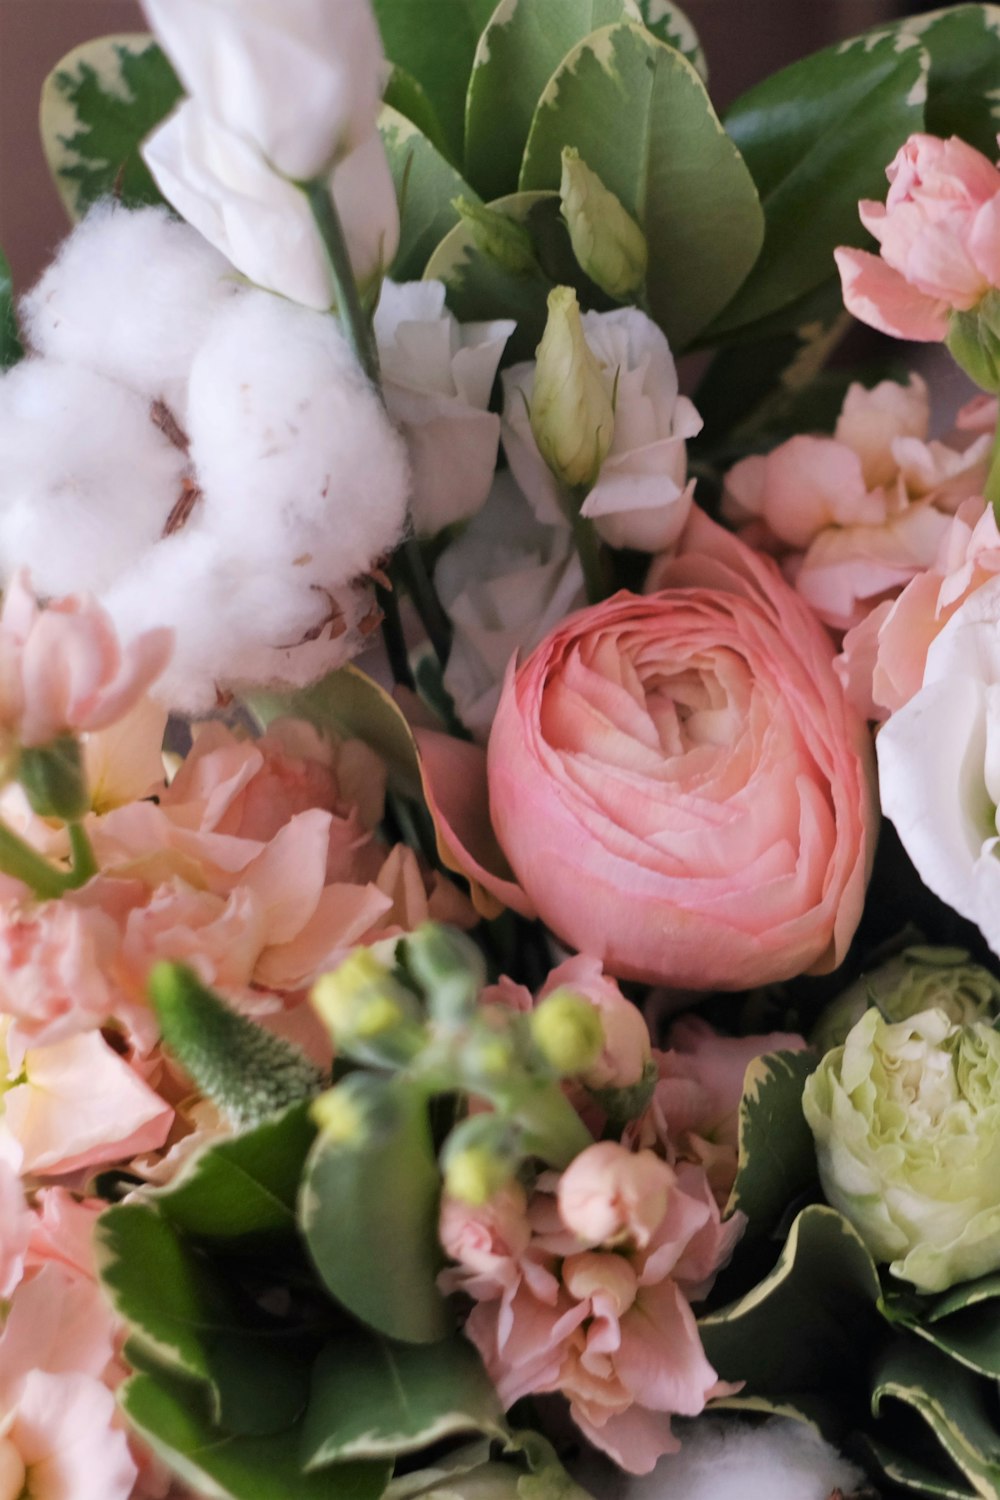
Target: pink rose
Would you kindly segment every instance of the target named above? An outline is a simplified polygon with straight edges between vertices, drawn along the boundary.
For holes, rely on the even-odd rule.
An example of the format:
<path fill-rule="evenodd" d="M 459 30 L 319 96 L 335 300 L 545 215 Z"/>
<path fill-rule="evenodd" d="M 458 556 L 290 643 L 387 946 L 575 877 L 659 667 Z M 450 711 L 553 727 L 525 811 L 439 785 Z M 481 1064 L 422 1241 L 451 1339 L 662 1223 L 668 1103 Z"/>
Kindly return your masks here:
<path fill-rule="evenodd" d="M 972 309 L 991 288 L 1000 285 L 1000 173 L 985 156 L 955 136 L 945 140 L 919 133 L 911 136 L 887 169 L 890 188 L 884 205 L 867 199 L 859 204 L 860 219 L 879 243 L 881 256 L 843 247 L 835 252 L 846 306 L 856 317 L 890 335 L 917 341 L 938 341 L 947 337 L 950 311 Z"/>
<path fill-rule="evenodd" d="M 571 616 L 519 667 L 510 667 L 489 746 L 490 801 L 496 832 L 519 880 L 547 924 L 565 944 L 594 955 L 615 975 L 685 987 L 734 989 L 834 967 L 841 961 L 860 917 L 877 822 L 869 739 L 863 722 L 847 705 L 832 666 L 833 648 L 823 628 L 771 564 L 696 511 L 683 537 L 679 556 L 657 564 L 656 595 L 622 595 Z"/>

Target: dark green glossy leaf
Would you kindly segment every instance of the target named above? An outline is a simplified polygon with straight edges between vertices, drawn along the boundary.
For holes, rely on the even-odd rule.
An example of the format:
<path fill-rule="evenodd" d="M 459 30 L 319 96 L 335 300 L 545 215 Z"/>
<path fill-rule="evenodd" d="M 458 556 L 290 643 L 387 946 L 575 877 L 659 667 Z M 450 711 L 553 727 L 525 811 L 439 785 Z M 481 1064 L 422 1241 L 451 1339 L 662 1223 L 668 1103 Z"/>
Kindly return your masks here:
<path fill-rule="evenodd" d="M 419 279 L 435 247 L 460 219 L 452 202 L 462 196 L 478 202 L 476 194 L 412 121 L 386 105 L 381 112 L 379 124 L 400 205 L 401 218 L 399 247 L 390 273 L 398 281 Z"/>
<path fill-rule="evenodd" d="M 441 1181 L 431 1142 L 426 1103 L 420 1091 L 400 1079 L 386 1082 L 380 1100 L 381 1122 L 360 1133 L 356 1141 L 335 1141 L 321 1134 L 308 1159 L 300 1199 L 300 1224 L 316 1268 L 331 1294 L 359 1319 L 388 1337 L 410 1343 L 432 1343 L 449 1333 L 449 1314 L 435 1281 L 442 1262 L 436 1227 Z"/>
<path fill-rule="evenodd" d="M 299 1427 L 266 1439 L 228 1436 L 219 1433 L 173 1390 L 142 1374 L 128 1381 L 120 1398 L 126 1414 L 155 1452 L 179 1478 L 209 1500 L 378 1500 L 389 1480 L 392 1466 L 386 1463 L 346 1463 L 314 1474 L 304 1475 L 299 1464 Z"/>
<path fill-rule="evenodd" d="M 1000 87 L 1000 5 L 963 4 L 900 22 L 899 33 L 915 37 L 930 53 L 931 61 L 924 127 L 931 133 L 945 137 L 957 134 L 995 161 L 997 153 L 997 132 L 1000 127 L 997 92 Z"/>
<path fill-rule="evenodd" d="M 355 1334 L 336 1340 L 321 1354 L 314 1371 L 309 1405 L 304 1424 L 302 1454 L 306 1470 L 349 1458 L 385 1457 L 415 1451 L 457 1434 L 480 1431 L 494 1434 L 501 1430 L 502 1411 L 497 1394 L 474 1347 L 461 1335 L 435 1344 L 397 1345 L 380 1338 Z"/>
<path fill-rule="evenodd" d="M 397 65 L 392 67 L 389 79 L 383 93 L 383 102 L 413 123 L 438 151 L 447 154 L 447 147 L 441 125 L 423 88 L 407 71 Z"/>
<path fill-rule="evenodd" d="M 747 1236 L 764 1235 L 772 1229 L 790 1202 L 816 1179 L 817 1171 L 813 1138 L 802 1112 L 801 1099 L 806 1079 L 816 1066 L 817 1058 L 812 1052 L 780 1052 L 757 1057 L 747 1068 L 739 1117 L 739 1163 L 726 1214 L 739 1210 L 748 1216 Z"/>
<path fill-rule="evenodd" d="M 947 1456 L 979 1495 L 992 1496 L 1000 1490 L 1000 1431 L 997 1427 L 996 1384 L 982 1379 L 924 1342 L 904 1338 L 892 1343 L 877 1361 L 873 1381 L 872 1411 L 877 1416 L 884 1415 L 885 1407 L 895 1401 L 905 1404 L 923 1419 Z"/>
<path fill-rule="evenodd" d="M 78 218 L 99 198 L 114 195 L 130 206 L 164 201 L 141 157 L 140 145 L 153 128 L 164 119 L 181 97 L 181 87 L 166 57 L 148 34 L 112 35 L 89 41 L 71 51 L 46 79 L 42 92 L 40 122 L 43 146 L 53 179 L 71 217 Z"/>
<path fill-rule="evenodd" d="M 895 34 L 830 47 L 773 75 L 741 97 L 726 115 L 725 124 L 754 176 L 766 217 L 766 233 L 760 257 L 741 289 L 708 330 L 710 340 L 797 304 L 804 295 L 828 282 L 834 273 L 833 250 L 838 244 L 861 245 L 868 240 L 857 216 L 858 199 L 885 197 L 885 166 L 910 133 L 922 127 L 929 56 L 916 44 L 900 45 Z"/>
<path fill-rule="evenodd" d="M 872 1468 L 878 1468 L 890 1481 L 931 1500 L 981 1500 L 981 1494 L 956 1475 L 950 1477 L 937 1473 L 910 1453 L 902 1451 L 866 1434 L 861 1440 L 863 1446 L 872 1457 Z"/>
<path fill-rule="evenodd" d="M 521 189 L 558 189 L 561 176 L 561 151 L 572 145 L 642 227 L 652 248 L 646 288 L 652 313 L 676 348 L 686 346 L 727 303 L 755 263 L 763 239 L 763 216 L 754 183 L 739 152 L 720 125 L 700 78 L 687 60 L 639 26 L 625 24 L 601 29 L 574 48 L 550 81 L 537 108 L 519 177 Z"/>

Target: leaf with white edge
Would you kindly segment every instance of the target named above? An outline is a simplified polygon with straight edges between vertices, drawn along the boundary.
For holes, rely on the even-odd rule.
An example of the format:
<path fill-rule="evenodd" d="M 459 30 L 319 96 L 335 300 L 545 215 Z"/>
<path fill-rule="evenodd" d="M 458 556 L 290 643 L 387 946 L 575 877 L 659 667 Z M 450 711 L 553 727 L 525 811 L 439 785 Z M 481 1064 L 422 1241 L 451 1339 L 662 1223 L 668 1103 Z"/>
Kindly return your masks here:
<path fill-rule="evenodd" d="M 442 280 L 447 287 L 449 307 L 460 321 L 476 321 L 499 317 L 513 318 L 517 325 L 505 352 L 510 360 L 532 359 L 545 327 L 548 295 L 555 283 L 542 269 L 520 275 L 509 270 L 478 247 L 472 228 L 463 220 L 439 243 L 425 269 L 424 277 Z M 537 215 L 546 211 L 558 217 L 559 194 L 548 192 L 507 194 L 486 206 L 531 229 Z"/>
<path fill-rule="evenodd" d="M 643 23 L 649 31 L 661 41 L 681 52 L 695 68 L 702 80 L 707 82 L 708 74 L 707 61 L 694 27 L 686 14 L 671 0 L 636 0 Z"/>
<path fill-rule="evenodd" d="M 389 79 L 383 92 L 383 103 L 408 119 L 430 142 L 442 155 L 447 155 L 447 147 L 439 121 L 422 86 L 404 69 L 397 65 L 391 68 Z"/>
<path fill-rule="evenodd" d="M 836 275 L 832 252 L 837 245 L 864 245 L 868 239 L 858 217 L 858 199 L 885 197 L 885 167 L 909 134 L 922 128 L 930 60 L 926 49 L 894 34 L 835 45 L 791 65 L 755 86 L 729 109 L 724 123 L 752 173 L 766 217 L 766 233 L 760 257 L 742 286 L 705 334 L 708 342 L 791 306 Z"/>
<path fill-rule="evenodd" d="M 1000 1491 L 1000 1434 L 996 1418 L 996 1386 L 916 1339 L 900 1339 L 889 1346 L 880 1356 L 875 1366 L 872 1388 L 872 1411 L 875 1416 L 884 1416 L 887 1404 L 897 1400 L 921 1416 L 949 1460 L 966 1478 L 975 1492 L 991 1500 Z"/>
<path fill-rule="evenodd" d="M 0 370 L 10 367 L 22 357 L 23 350 L 20 342 L 14 308 L 14 300 L 12 280 L 9 265 L 4 255 L 0 251 Z"/>
<path fill-rule="evenodd" d="M 295 1421 L 305 1407 L 308 1388 L 308 1365 L 296 1345 L 269 1327 L 252 1325 L 212 1266 L 183 1241 L 168 1222 L 146 1204 L 136 1202 L 110 1207 L 99 1221 L 95 1241 L 98 1271 L 116 1312 L 128 1328 L 129 1353 L 135 1364 L 162 1370 L 204 1389 L 212 1420 L 231 1432 L 261 1435 L 279 1431 Z"/>
<path fill-rule="evenodd" d="M 642 17 L 636 0 L 515 0 L 505 0 L 496 9 L 479 42 L 469 83 L 466 111 L 465 167 L 468 175 L 484 198 L 495 198 L 516 191 L 522 156 L 538 102 L 550 79 L 569 52 L 595 30 L 626 19 L 641 23 Z"/>
<path fill-rule="evenodd" d="M 992 1274 L 958 1285 L 933 1300 L 907 1292 L 886 1291 L 883 1301 L 883 1311 L 888 1319 L 938 1347 L 942 1352 L 977 1372 L 995 1379 L 1000 1379 L 1000 1276 Z"/>
<path fill-rule="evenodd" d="M 181 97 L 182 88 L 162 51 L 148 34 L 130 33 L 95 39 L 73 49 L 48 76 L 42 88 L 40 122 L 43 147 L 54 182 L 71 218 L 80 218 L 97 199 L 113 195 L 129 206 L 164 202 L 139 152 L 146 135 L 167 116 Z"/>
<path fill-rule="evenodd" d="M 449 157 L 458 166 L 463 159 L 465 100 L 468 81 L 479 38 L 494 9 L 497 0 L 374 0 L 374 7 L 387 57 L 420 84 L 441 124 Z"/>
<path fill-rule="evenodd" d="M 433 1343 L 450 1333 L 451 1317 L 435 1282 L 443 1260 L 437 1234 L 440 1176 L 432 1145 L 426 1103 L 421 1091 L 401 1080 L 383 1081 L 371 1076 L 370 1085 L 382 1084 L 379 1121 L 361 1128 L 355 1140 L 340 1141 L 321 1134 L 308 1159 L 300 1196 L 299 1221 L 313 1261 L 328 1291 L 353 1314 L 378 1332 L 405 1343 Z"/>
<path fill-rule="evenodd" d="M 699 1320 L 699 1331 L 708 1358 L 723 1380 L 746 1380 L 745 1395 L 772 1397 L 793 1402 L 809 1392 L 822 1395 L 831 1387 L 849 1391 L 861 1382 L 869 1348 L 881 1327 L 876 1308 L 881 1289 L 876 1268 L 868 1250 L 847 1220 L 826 1205 L 811 1205 L 796 1217 L 776 1266 L 756 1287 L 732 1304 Z"/>
<path fill-rule="evenodd" d="M 123 1410 L 157 1455 L 180 1480 L 208 1500 L 379 1500 L 389 1480 L 392 1466 L 386 1463 L 345 1463 L 314 1474 L 303 1474 L 299 1460 L 300 1427 L 267 1438 L 231 1437 L 219 1432 L 174 1391 L 143 1374 L 128 1380 L 120 1397 Z"/>
<path fill-rule="evenodd" d="M 548 84 L 536 110 L 521 169 L 521 189 L 551 189 L 560 186 L 562 148 L 572 146 L 644 230 L 651 250 L 646 286 L 651 312 L 677 351 L 690 343 L 733 297 L 755 263 L 763 240 L 763 216 L 753 179 L 736 146 L 722 128 L 698 74 L 687 59 L 639 26 L 623 24 L 598 30 L 572 50 Z"/>
<path fill-rule="evenodd" d="M 925 130 L 942 138 L 957 134 L 995 161 L 997 153 L 997 133 L 1000 128 L 1000 6 L 993 4 L 964 4 L 908 18 L 887 29 L 900 38 L 911 38 L 928 50 L 931 60 L 925 116 Z"/>
<path fill-rule="evenodd" d="M 165 1188 L 147 1190 L 144 1197 L 178 1230 L 203 1242 L 222 1242 L 235 1250 L 241 1240 L 256 1246 L 261 1239 L 296 1235 L 296 1196 L 305 1162 L 316 1135 L 307 1104 L 301 1104 L 265 1121 L 252 1130 L 209 1144 L 185 1161 Z"/>
<path fill-rule="evenodd" d="M 859 1442 L 871 1457 L 873 1467 L 879 1469 L 886 1478 L 905 1489 L 935 1500 L 980 1500 L 980 1495 L 956 1474 L 953 1478 L 937 1474 L 909 1452 L 900 1452 L 868 1434 L 861 1434 Z"/>
<path fill-rule="evenodd" d="M 381 1338 L 347 1335 L 329 1344 L 316 1362 L 303 1432 L 302 1459 L 307 1472 L 349 1458 L 373 1458 L 413 1452 L 461 1433 L 480 1431 L 495 1435 L 502 1434 L 502 1407 L 476 1349 L 461 1335 L 436 1344 L 394 1345 Z"/>
<path fill-rule="evenodd" d="M 461 176 L 411 120 L 389 106 L 383 106 L 379 119 L 379 126 L 396 190 L 401 215 L 399 247 L 390 273 L 396 281 L 419 280 L 435 247 L 460 219 L 453 200 L 463 196 L 477 202 L 477 196 Z"/>
<path fill-rule="evenodd" d="M 803 1115 L 801 1101 L 806 1080 L 817 1064 L 815 1053 L 786 1051 L 762 1055 L 752 1060 L 747 1068 L 739 1113 L 739 1153 L 737 1174 L 726 1210 L 727 1216 L 739 1210 L 748 1216 L 747 1236 L 765 1235 L 773 1228 L 791 1201 L 817 1179 L 814 1140 Z"/>

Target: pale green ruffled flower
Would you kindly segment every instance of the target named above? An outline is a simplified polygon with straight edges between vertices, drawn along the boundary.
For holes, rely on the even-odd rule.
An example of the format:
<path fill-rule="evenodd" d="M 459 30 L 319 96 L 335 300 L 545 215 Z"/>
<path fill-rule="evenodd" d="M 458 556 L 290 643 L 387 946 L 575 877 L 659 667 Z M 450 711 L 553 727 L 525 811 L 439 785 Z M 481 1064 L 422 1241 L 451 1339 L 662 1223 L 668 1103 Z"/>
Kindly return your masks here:
<path fill-rule="evenodd" d="M 819 1053 L 843 1044 L 848 1033 L 870 1005 L 876 1005 L 888 1021 L 898 1022 L 931 1008 L 942 1009 L 954 1024 L 970 1024 L 979 1020 L 990 1022 L 1000 1015 L 1000 978 L 972 961 L 964 948 L 913 946 L 871 971 L 864 974 L 825 1009 L 809 1040 Z"/>

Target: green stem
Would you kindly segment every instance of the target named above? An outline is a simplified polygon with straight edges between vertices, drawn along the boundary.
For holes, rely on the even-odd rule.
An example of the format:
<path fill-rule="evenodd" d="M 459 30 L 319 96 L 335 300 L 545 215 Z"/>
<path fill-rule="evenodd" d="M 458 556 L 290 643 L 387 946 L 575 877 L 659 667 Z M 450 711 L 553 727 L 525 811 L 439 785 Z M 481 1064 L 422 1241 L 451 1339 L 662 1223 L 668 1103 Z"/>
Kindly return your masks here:
<path fill-rule="evenodd" d="M 600 540 L 593 523 L 582 516 L 578 507 L 574 505 L 571 511 L 571 520 L 574 542 L 582 566 L 588 604 L 595 604 L 607 597 L 607 581 L 602 557 Z"/>
<path fill-rule="evenodd" d="M 451 642 L 451 623 L 440 602 L 425 564 L 419 542 L 412 537 L 403 542 L 396 554 L 401 580 L 406 586 L 426 631 L 432 647 L 442 667 L 447 663 Z"/>
<path fill-rule="evenodd" d="M 41 900 L 59 899 L 69 887 L 73 873 L 58 870 L 4 823 L 0 821 L 0 871 L 21 881 L 30 887 Z"/>
<path fill-rule="evenodd" d="M 990 456 L 990 466 L 984 488 L 984 497 L 993 509 L 999 525 L 1000 523 L 1000 424 L 998 426 Z"/>
<path fill-rule="evenodd" d="M 71 823 L 68 828 L 72 857 L 71 869 L 66 879 L 66 889 L 74 889 L 84 886 L 99 870 L 87 832 L 82 823 Z"/>
<path fill-rule="evenodd" d="M 382 614 L 382 634 L 394 682 L 411 690 L 415 690 L 415 682 L 409 663 L 408 652 L 399 611 L 398 598 L 395 590 L 376 585 L 376 598 Z"/>

